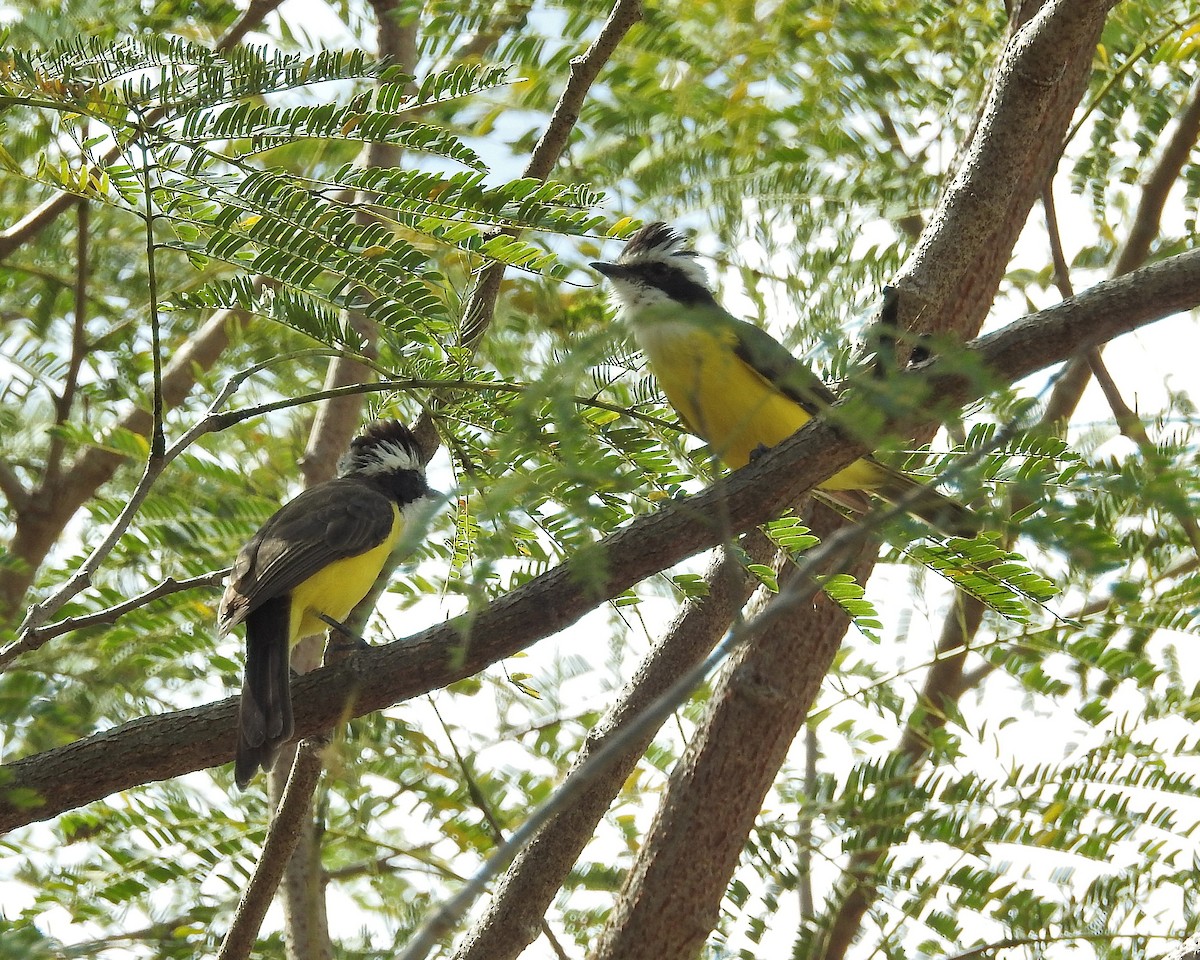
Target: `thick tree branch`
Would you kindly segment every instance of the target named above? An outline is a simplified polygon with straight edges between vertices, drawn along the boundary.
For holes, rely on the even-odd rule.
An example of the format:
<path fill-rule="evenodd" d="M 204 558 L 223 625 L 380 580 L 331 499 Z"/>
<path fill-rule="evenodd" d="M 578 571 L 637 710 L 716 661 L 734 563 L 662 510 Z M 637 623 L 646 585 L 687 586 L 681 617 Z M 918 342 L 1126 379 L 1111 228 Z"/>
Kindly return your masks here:
<path fill-rule="evenodd" d="M 720 902 L 762 803 L 813 703 L 850 621 L 844 611 L 825 595 L 817 594 L 799 616 L 780 617 L 739 648 L 724 669 L 696 734 L 671 776 L 670 783 L 593 955 L 593 960 L 666 960 L 697 957 L 719 916 Z M 869 538 L 859 545 L 855 556 L 824 569 L 823 573 L 849 572 L 859 583 L 866 579 L 875 562 L 878 546 Z M 809 511 L 808 522 L 824 543 L 847 521 L 818 505 Z"/>
<path fill-rule="evenodd" d="M 895 322 L 904 330 L 969 337 L 981 327 L 1035 198 L 1055 167 L 1071 118 L 1089 78 L 1092 54 L 1112 0 L 1064 0 L 1049 3 L 1016 33 L 1000 60 L 986 103 L 957 170 L 921 238 L 893 283 L 899 292 Z M 813 659 L 803 672 L 772 654 L 777 645 L 762 637 L 754 676 L 789 692 L 773 709 L 744 708 L 736 695 L 715 703 L 703 729 L 673 775 L 671 787 L 606 928 L 598 956 L 671 960 L 695 957 L 712 927 L 740 849 L 791 741 L 804 719 L 788 709 L 798 700 L 804 708 L 834 657 L 844 625 L 828 618 L 811 618 Z M 719 812 L 720 829 L 693 819 L 694 811 Z M 759 776 L 739 770 L 748 753 L 760 761 Z M 937 421 L 933 414 L 915 432 L 925 436 Z M 755 746 L 738 750 L 738 742 Z"/>
<path fill-rule="evenodd" d="M 466 677 L 573 623 L 589 610 L 649 576 L 782 512 L 818 483 L 863 454 L 871 443 L 852 440 L 824 419 L 817 419 L 761 458 L 695 496 L 669 503 L 656 513 L 634 521 L 588 550 L 497 600 L 483 610 L 432 627 L 409 639 L 356 653 L 343 662 L 297 679 L 295 686 L 297 736 L 305 736 Z M 898 376 L 899 396 L 937 396 L 949 404 L 963 404 L 985 393 L 990 382 L 1018 380 L 1118 335 L 1200 304 L 1200 253 L 1200 249 L 1164 260 L 1129 275 L 1104 282 L 1073 299 L 1027 317 L 970 344 L 964 352 L 985 375 L 967 376 L 961 364 L 937 359 Z M 236 702 L 232 699 L 163 716 L 141 718 L 77 742 L 0 767 L 0 831 L 47 818 L 122 789 L 227 762 L 233 754 Z M 893 415 L 886 427 L 907 434 L 936 415 L 924 405 Z"/>
<path fill-rule="evenodd" d="M 486 912 L 477 920 L 456 953 L 456 960 L 509 960 L 518 956 L 536 934 L 538 925 L 607 808 L 649 744 L 652 733 L 627 746 L 622 758 L 616 761 L 567 808 L 561 811 L 518 855 L 500 882 Z M 591 731 L 571 768 L 575 771 L 655 701 L 677 678 L 705 657 L 740 612 L 757 584 L 738 558 L 725 555 L 708 571 L 706 596 L 685 606 L 665 636 L 639 668 L 617 701 Z M 775 548 L 763 534 L 753 530 L 741 543 L 753 563 L 769 563 Z"/>
<path fill-rule="evenodd" d="M 1048 3 L 1014 35 L 1000 60 L 988 99 L 959 168 L 924 231 L 893 283 L 901 294 L 899 323 L 902 329 L 969 336 L 978 331 L 990 308 L 1017 238 L 1034 201 L 1056 165 L 1068 124 L 1089 79 L 1092 53 L 1108 10 L 1117 0 L 1056 0 Z"/>

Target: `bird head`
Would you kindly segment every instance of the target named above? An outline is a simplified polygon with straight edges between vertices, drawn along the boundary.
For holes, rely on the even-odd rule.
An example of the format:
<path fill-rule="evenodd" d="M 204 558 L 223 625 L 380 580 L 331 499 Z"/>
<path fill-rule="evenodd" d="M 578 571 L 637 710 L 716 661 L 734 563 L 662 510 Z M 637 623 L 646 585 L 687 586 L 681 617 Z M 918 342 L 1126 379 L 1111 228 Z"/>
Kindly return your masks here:
<path fill-rule="evenodd" d="M 616 262 L 591 262 L 591 266 L 610 281 L 618 304 L 631 312 L 657 304 L 672 303 L 687 305 L 714 302 L 704 268 L 696 261 L 697 254 L 689 248 L 686 238 L 674 228 L 664 222 L 653 222 L 642 227 L 630 240 Z"/>

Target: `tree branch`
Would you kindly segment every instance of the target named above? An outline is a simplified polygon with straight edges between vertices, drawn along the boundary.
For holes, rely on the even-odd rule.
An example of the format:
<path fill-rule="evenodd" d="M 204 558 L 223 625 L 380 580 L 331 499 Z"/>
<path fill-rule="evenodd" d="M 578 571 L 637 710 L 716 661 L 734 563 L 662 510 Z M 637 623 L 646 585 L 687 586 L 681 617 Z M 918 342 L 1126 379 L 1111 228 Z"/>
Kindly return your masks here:
<path fill-rule="evenodd" d="M 537 926 L 587 843 L 591 840 L 598 822 L 652 740 L 653 732 L 627 745 L 622 755 L 570 805 L 559 812 L 519 853 L 498 886 L 485 913 L 475 922 L 455 955 L 456 960 L 512 960 L 533 941 Z M 741 610 L 757 585 L 739 560 L 727 552 L 708 570 L 706 596 L 685 605 L 666 635 L 644 661 L 615 704 L 591 730 L 571 768 L 575 772 L 655 701 L 677 678 L 705 657 Z M 763 534 L 754 530 L 743 539 L 742 546 L 752 563 L 769 564 L 775 548 Z"/>
<path fill-rule="evenodd" d="M 818 418 L 759 459 L 694 496 L 672 501 L 653 514 L 638 518 L 594 546 L 472 614 L 435 625 L 409 639 L 358 652 L 342 662 L 297 679 L 294 685 L 297 736 L 307 736 L 462 678 L 565 628 L 591 609 L 651 575 L 781 513 L 815 485 L 864 454 L 872 443 L 851 439 L 824 418 Z M 965 349 L 979 375 L 967 375 L 960 364 L 936 359 L 897 376 L 898 397 L 936 396 L 948 403 L 963 404 L 983 394 L 993 380 L 1011 382 L 1062 361 L 1082 350 L 1200 303 L 1200 249 L 1158 262 L 1121 278 L 1105 281 L 1075 298 L 1025 318 L 973 342 Z M 233 754 L 236 702 L 232 700 L 130 722 L 60 748 L 0 766 L 0 831 L 42 819 L 132 786 L 227 762 Z M 901 434 L 927 423 L 934 414 L 927 405 L 893 414 L 886 427 Z"/>
<path fill-rule="evenodd" d="M 642 18 L 642 0 L 617 0 L 599 34 L 582 56 L 572 59 L 569 77 L 545 130 L 531 153 L 522 175 L 529 178 L 546 179 L 560 158 L 578 121 L 579 110 L 599 74 L 631 27 Z M 459 339 L 461 345 L 474 352 L 491 322 L 505 271 L 505 264 L 494 262 L 484 267 L 465 308 Z M 439 442 L 431 415 L 425 411 L 414 428 L 423 450 L 435 450 Z M 509 236 L 516 236 L 517 230 L 504 230 Z"/>
<path fill-rule="evenodd" d="M 332 956 L 326 900 L 321 873 L 321 836 L 307 806 L 297 812 L 297 823 L 287 825 L 297 835 L 289 850 L 280 893 L 284 911 L 288 960 L 313 960 Z M 307 488 L 334 477 L 341 453 L 347 449 L 361 425 L 364 393 L 344 393 L 319 404 L 300 466 Z M 417 59 L 417 11 L 395 0 L 371 0 L 379 57 L 410 73 L 415 72 Z M 363 359 L 345 353 L 335 356 L 326 372 L 326 390 L 378 378 L 372 362 L 376 356 L 379 332 L 377 324 L 360 311 L 348 309 L 345 322 L 363 338 Z M 303 638 L 291 651 L 291 669 L 298 674 L 309 673 L 321 664 L 326 637 L 319 635 Z M 280 762 L 267 778 L 271 803 L 281 807 L 291 783 L 285 786 L 282 774 L 289 764 L 298 767 L 307 760 L 302 753 L 289 746 L 281 750 Z M 375 169 L 398 164 L 400 151 L 392 144 L 373 142 L 366 145 L 359 156 L 363 169 Z M 366 195 L 356 196 L 355 222 L 363 227 L 375 221 L 365 204 Z M 378 597 L 376 593 L 358 604 L 350 619 L 366 621 Z M 275 818 L 269 829 L 266 845 L 270 844 L 280 822 Z M 320 757 L 307 761 L 320 765 Z M 260 861 L 255 878 L 264 865 Z"/>
<path fill-rule="evenodd" d="M 1154 239 L 1160 234 L 1162 213 L 1168 196 L 1200 135 L 1200 79 L 1192 88 L 1190 97 L 1179 116 L 1174 129 L 1152 171 L 1145 181 L 1129 236 L 1114 268 L 1114 275 L 1119 276 L 1141 266 L 1147 258 Z M 1056 384 L 1047 405 L 1051 421 L 1066 421 L 1077 406 L 1091 375 L 1088 358 L 1082 357 L 1075 360 Z"/>
<path fill-rule="evenodd" d="M 0 490 L 8 501 L 12 513 L 17 519 L 27 508 L 30 496 L 29 492 L 11 465 L 5 461 L 0 461 Z"/>
<path fill-rule="evenodd" d="M 998 65 L 989 96 L 961 163 L 923 234 L 892 283 L 900 293 L 899 327 L 924 333 L 950 333 L 969 336 L 979 328 L 990 309 L 1013 248 L 1031 208 L 1059 159 L 1067 126 L 1091 75 L 1091 57 L 1106 15 L 1117 0 L 1058 0 L 1046 3 L 1011 39 Z"/>
<path fill-rule="evenodd" d="M 722 897 L 762 803 L 813 703 L 850 621 L 844 610 L 819 592 L 796 615 L 779 617 L 737 650 L 722 672 L 697 733 L 673 771 L 666 791 L 593 954 L 594 960 L 696 957 L 717 921 Z M 874 565 L 878 547 L 871 538 L 864 538 L 850 558 L 841 557 L 819 570 L 824 575 L 845 571 L 862 583 Z M 825 544 L 847 523 L 827 508 L 815 505 L 805 519 Z"/>
<path fill-rule="evenodd" d="M 111 523 L 108 531 L 70 578 L 44 600 L 30 608 L 18 632 L 18 640 L 0 652 L 0 670 L 17 655 L 40 646 L 35 632 L 46 620 L 91 583 L 91 576 L 121 537 L 148 494 L 155 480 L 170 463 L 199 437 L 208 431 L 207 417 L 196 424 L 168 449 L 153 443 L 141 478 L 117 517 Z M 152 418 L 154 432 L 159 435 L 161 428 L 161 385 L 156 383 L 156 412 Z M 213 401 L 213 408 L 219 407 L 236 387 L 237 381 L 231 378 Z"/>
<path fill-rule="evenodd" d="M 916 705 L 909 715 L 894 754 L 904 758 L 906 772 L 914 776 L 926 760 L 932 734 L 946 724 L 949 707 L 957 702 L 972 685 L 965 677 L 964 668 L 969 639 L 975 635 L 982 621 L 985 607 L 978 599 L 958 590 L 951 610 L 944 620 L 933 660 L 928 669 Z M 887 854 L 887 848 L 880 839 L 881 831 L 877 826 L 869 825 L 862 829 L 862 837 L 848 860 L 838 893 L 839 899 L 824 932 L 821 955 L 826 960 L 844 957 L 859 934 L 864 916 L 878 898 L 878 886 L 873 872 Z"/>
<path fill-rule="evenodd" d="M 250 956 L 263 920 L 304 826 L 310 819 L 311 799 L 323 768 L 321 753 L 327 744 L 326 740 L 311 740 L 301 744 L 279 803 L 275 810 L 263 849 L 251 881 L 244 890 L 233 919 L 219 950 L 218 960 L 244 960 Z"/>
<path fill-rule="evenodd" d="M 66 618 L 33 631 L 33 637 L 38 647 L 53 637 L 94 626 L 114 623 L 125 614 L 163 597 L 201 587 L 216 587 L 222 584 L 231 569 L 227 567 L 179 581 L 169 577 L 143 592 L 116 604 L 90 614 Z M 8 655 L 7 647 L 3 654 Z"/>

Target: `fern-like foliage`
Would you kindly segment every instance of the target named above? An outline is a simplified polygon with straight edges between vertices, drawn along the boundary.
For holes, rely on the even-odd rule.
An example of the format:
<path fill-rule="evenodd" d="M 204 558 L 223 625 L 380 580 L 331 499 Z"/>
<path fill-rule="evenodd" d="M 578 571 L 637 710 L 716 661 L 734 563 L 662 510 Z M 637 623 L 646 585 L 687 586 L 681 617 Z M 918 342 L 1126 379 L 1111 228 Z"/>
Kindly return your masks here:
<path fill-rule="evenodd" d="M 452 131 L 418 118 L 457 100 L 495 90 L 508 81 L 504 67 L 463 65 L 417 80 L 359 52 L 324 51 L 308 57 L 251 47 L 222 53 L 176 38 L 106 41 L 78 39 L 42 52 L 11 51 L 1 65 L 0 103 L 53 113 L 64 134 L 77 142 L 75 155 L 42 152 L 29 163 L 0 152 L 0 160 L 10 171 L 145 218 L 147 189 L 155 238 L 161 249 L 179 251 L 204 272 L 240 271 L 166 298 L 174 308 L 237 308 L 287 323 L 330 346 L 358 349 L 361 340 L 337 316 L 349 310 L 385 325 L 397 339 L 433 340 L 452 323 L 443 292 L 445 280 L 429 255 L 430 241 L 452 245 L 476 262 L 493 259 L 527 271 L 562 273 L 543 249 L 498 233 L 501 228 L 532 228 L 557 232 L 584 233 L 603 222 L 591 212 L 600 196 L 588 189 L 526 180 L 491 185 L 480 157 Z M 467 173 L 341 165 L 321 180 L 298 174 L 270 160 L 283 148 L 293 152 L 310 139 L 332 145 L 387 144 L 425 162 L 469 168 Z M 317 84 L 343 85 L 349 93 L 338 101 L 313 104 L 295 102 Z"/>

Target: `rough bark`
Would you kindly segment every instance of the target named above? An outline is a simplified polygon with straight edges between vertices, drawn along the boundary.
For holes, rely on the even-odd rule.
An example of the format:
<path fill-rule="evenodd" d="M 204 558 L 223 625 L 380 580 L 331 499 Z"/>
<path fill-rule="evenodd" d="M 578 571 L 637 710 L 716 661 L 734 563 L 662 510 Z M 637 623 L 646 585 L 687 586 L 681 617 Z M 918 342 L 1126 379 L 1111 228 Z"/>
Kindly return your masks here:
<path fill-rule="evenodd" d="M 1071 119 L 1090 77 L 1093 52 L 1106 16 L 1117 0 L 1057 0 L 1046 4 L 1011 38 L 998 64 L 988 97 L 957 172 L 945 191 L 926 228 L 892 284 L 900 291 L 899 327 L 922 333 L 949 333 L 966 338 L 975 335 L 986 318 L 1015 243 L 1033 205 L 1056 166 Z"/>
<path fill-rule="evenodd" d="M 850 620 L 842 609 L 820 593 L 809 608 L 779 619 L 737 650 L 719 680 L 699 729 L 672 774 L 669 785 L 595 951 L 593 960 L 657 960 L 697 956 L 719 917 L 721 901 L 751 828 L 831 665 Z M 878 544 L 867 540 L 851 560 L 824 573 L 847 572 L 863 583 L 874 565 Z M 846 521 L 820 505 L 811 510 L 807 522 L 824 541 Z"/>
<path fill-rule="evenodd" d="M 500 882 L 485 913 L 474 924 L 455 955 L 458 960 L 512 960 L 538 935 L 542 918 L 594 831 L 595 827 L 648 746 L 652 734 L 629 746 L 621 760 L 614 762 L 578 800 L 546 826 L 515 859 Z M 578 769 L 613 736 L 621 732 L 627 721 L 637 716 L 680 676 L 703 658 L 719 640 L 750 597 L 757 583 L 739 559 L 725 555 L 708 571 L 706 596 L 685 606 L 660 643 L 654 648 L 604 717 L 591 730 L 571 769 Z M 768 539 L 756 530 L 743 539 L 742 547 L 753 563 L 768 564 L 775 550 Z"/>
<path fill-rule="evenodd" d="M 960 165 L 919 241 L 894 282 L 899 295 L 895 321 L 902 330 L 970 337 L 982 326 L 1030 209 L 1054 170 L 1068 126 L 1090 75 L 1091 57 L 1111 1 L 1064 0 L 1047 5 L 1018 31 L 1003 53 L 985 105 Z M 654 957 L 658 960 L 688 960 L 698 954 L 719 914 L 721 900 L 762 799 L 803 718 L 779 703 L 775 710 L 739 711 L 731 703 L 723 705 L 736 720 L 737 739 L 719 735 L 724 726 L 714 715 L 685 758 L 607 925 L 596 958 Z M 814 645 L 827 669 L 841 639 L 836 626 L 822 623 L 813 630 Z M 749 753 L 761 761 L 762 776 L 749 781 L 738 763 Z M 807 676 L 795 677 L 792 692 L 805 688 Z"/>

